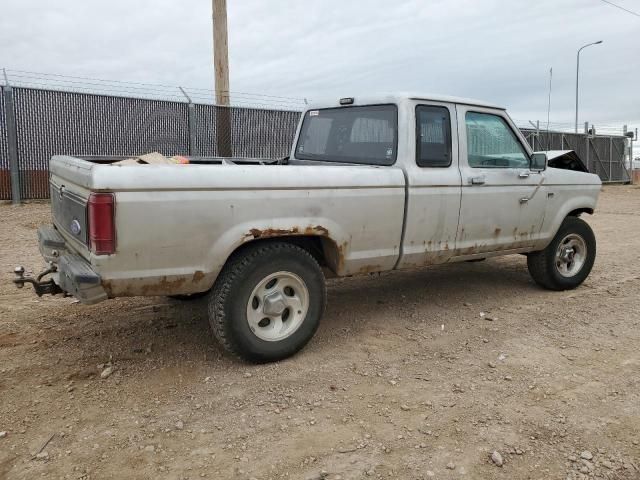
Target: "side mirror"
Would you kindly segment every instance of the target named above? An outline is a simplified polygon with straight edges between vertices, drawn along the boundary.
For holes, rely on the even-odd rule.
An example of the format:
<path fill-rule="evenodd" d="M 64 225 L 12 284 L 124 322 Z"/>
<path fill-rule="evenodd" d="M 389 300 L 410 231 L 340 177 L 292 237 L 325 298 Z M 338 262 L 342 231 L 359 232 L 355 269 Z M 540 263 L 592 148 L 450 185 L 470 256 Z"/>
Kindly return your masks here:
<path fill-rule="evenodd" d="M 547 157 L 546 153 L 534 153 L 530 160 L 530 170 L 535 171 L 544 171 L 547 166 Z"/>

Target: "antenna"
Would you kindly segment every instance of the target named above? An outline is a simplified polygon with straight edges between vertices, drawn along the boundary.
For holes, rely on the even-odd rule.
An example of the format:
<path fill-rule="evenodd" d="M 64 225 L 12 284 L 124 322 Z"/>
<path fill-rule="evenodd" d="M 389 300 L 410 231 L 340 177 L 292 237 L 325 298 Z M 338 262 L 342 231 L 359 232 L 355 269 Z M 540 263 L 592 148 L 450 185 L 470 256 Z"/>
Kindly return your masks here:
<path fill-rule="evenodd" d="M 551 138 L 549 133 L 550 117 L 551 100 L 552 86 L 552 66 L 549 71 L 549 84 L 548 97 L 547 120 L 547 125 L 546 129 L 547 135 L 547 150 L 550 150 L 550 146 Z"/>

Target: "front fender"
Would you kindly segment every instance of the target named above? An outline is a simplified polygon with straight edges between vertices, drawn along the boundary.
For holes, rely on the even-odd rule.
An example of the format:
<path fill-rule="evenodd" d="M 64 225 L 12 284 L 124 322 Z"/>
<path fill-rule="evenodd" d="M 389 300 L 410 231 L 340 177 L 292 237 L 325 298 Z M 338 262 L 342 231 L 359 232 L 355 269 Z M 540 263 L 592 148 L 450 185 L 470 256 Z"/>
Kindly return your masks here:
<path fill-rule="evenodd" d="M 553 197 L 548 197 L 543 225 L 539 242 L 536 243 L 535 250 L 541 250 L 547 247 L 555 236 L 565 218 L 573 212 L 583 210 L 594 211 L 596 206 L 598 197 L 601 187 L 600 185 L 579 185 L 581 186 L 569 187 L 563 186 L 558 189 L 551 186 L 548 193 L 553 193 Z"/>

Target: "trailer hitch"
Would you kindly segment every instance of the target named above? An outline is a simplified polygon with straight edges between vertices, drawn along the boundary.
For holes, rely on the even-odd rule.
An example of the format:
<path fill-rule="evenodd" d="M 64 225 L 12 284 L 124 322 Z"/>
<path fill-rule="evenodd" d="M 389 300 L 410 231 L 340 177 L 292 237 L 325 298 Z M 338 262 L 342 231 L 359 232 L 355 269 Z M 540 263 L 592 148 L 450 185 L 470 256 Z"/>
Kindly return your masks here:
<path fill-rule="evenodd" d="M 63 290 L 51 279 L 42 282 L 42 278 L 49 274 L 54 273 L 57 269 L 54 264 L 50 264 L 49 268 L 40 273 L 36 278 L 24 276 L 25 270 L 23 266 L 19 266 L 14 269 L 14 273 L 17 278 L 13 279 L 13 282 L 17 288 L 23 288 L 25 283 L 29 283 L 33 285 L 36 294 L 40 297 L 46 294 L 56 295 L 58 293 L 63 293 Z"/>

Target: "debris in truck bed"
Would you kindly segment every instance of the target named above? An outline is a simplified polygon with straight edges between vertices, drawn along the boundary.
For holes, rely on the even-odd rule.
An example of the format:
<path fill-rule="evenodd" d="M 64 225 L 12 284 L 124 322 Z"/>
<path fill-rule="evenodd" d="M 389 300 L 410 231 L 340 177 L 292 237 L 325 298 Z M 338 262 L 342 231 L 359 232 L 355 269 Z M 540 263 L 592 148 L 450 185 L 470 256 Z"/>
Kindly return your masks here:
<path fill-rule="evenodd" d="M 157 152 L 153 152 L 146 154 L 115 162 L 111 165 L 125 166 L 126 165 L 166 165 L 189 164 L 189 159 L 183 156 L 175 155 L 177 156 L 167 157 Z"/>

